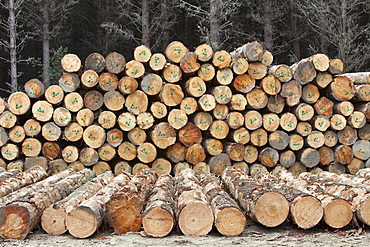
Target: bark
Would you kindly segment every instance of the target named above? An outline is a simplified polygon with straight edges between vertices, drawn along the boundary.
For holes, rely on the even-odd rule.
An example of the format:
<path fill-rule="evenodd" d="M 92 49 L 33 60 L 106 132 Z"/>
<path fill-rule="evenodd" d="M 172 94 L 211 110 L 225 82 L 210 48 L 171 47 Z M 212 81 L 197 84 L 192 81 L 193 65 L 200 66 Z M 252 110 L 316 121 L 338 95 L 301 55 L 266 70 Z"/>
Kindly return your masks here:
<path fill-rule="evenodd" d="M 50 3 L 49 0 L 43 0 L 42 9 L 42 35 L 43 55 L 43 81 L 46 88 L 50 86 L 50 36 L 49 25 L 50 21 L 49 14 L 49 7 Z"/>

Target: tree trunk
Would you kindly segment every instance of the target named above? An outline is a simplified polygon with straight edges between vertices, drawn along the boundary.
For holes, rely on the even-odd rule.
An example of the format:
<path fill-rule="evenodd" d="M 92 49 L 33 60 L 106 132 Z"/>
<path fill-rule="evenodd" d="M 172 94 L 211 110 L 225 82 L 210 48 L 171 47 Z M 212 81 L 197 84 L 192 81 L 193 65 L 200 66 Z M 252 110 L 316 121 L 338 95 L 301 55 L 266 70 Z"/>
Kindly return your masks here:
<path fill-rule="evenodd" d="M 42 21 L 43 25 L 42 30 L 43 59 L 43 81 L 46 88 L 50 86 L 50 50 L 49 45 L 50 41 L 49 22 L 50 24 L 49 13 L 49 7 L 50 3 L 49 0 L 43 0 L 42 13 Z"/>
<path fill-rule="evenodd" d="M 143 227 L 146 233 L 153 237 L 163 237 L 169 234 L 172 230 L 175 224 L 175 215 L 174 210 L 175 204 L 174 199 L 175 181 L 172 176 L 167 174 L 159 177 L 152 190 L 149 196 L 147 204 L 142 214 L 142 221 Z"/>
<path fill-rule="evenodd" d="M 92 179 L 96 175 L 90 170 L 86 169 L 60 181 L 49 189 L 34 191 L 28 196 L 14 201 L 6 206 L 6 211 L 4 221 L 0 230 L 0 235 L 6 239 L 15 239 L 22 240 L 26 238 L 30 231 L 32 231 L 39 222 L 43 211 L 50 205 L 62 199 L 67 196 L 83 184 Z"/>
<path fill-rule="evenodd" d="M 43 212 L 41 219 L 41 226 L 47 233 L 60 235 L 67 231 L 66 222 L 67 214 L 76 207 L 84 201 L 95 195 L 95 194 L 105 186 L 113 181 L 114 177 L 111 172 L 106 172 L 93 179 L 80 187 L 67 197 L 60 201 L 51 205 L 46 209 Z"/>
<path fill-rule="evenodd" d="M 213 49 L 215 50 L 219 49 L 219 48 L 221 44 L 220 32 L 220 28 L 219 17 L 221 13 L 220 14 L 219 4 L 217 0 L 211 0 L 209 1 L 210 13 L 210 17 L 209 15 L 210 20 L 210 24 L 209 35 L 210 43 Z"/>
<path fill-rule="evenodd" d="M 102 224 L 106 215 L 106 204 L 116 192 L 120 190 L 124 186 L 128 184 L 130 178 L 127 174 L 123 173 L 115 177 L 113 181 L 100 190 L 93 196 L 83 202 L 69 212 L 66 219 L 66 225 L 68 230 L 70 234 L 77 238 L 86 238 L 92 235 Z"/>
<path fill-rule="evenodd" d="M 9 89 L 11 93 L 19 91 L 18 90 L 18 84 L 17 79 L 19 75 L 18 76 L 17 67 L 17 43 L 16 39 L 17 35 L 16 24 L 16 15 L 15 11 L 14 0 L 10 0 L 8 1 L 9 21 L 8 19 L 9 27 L 9 46 L 10 64 L 10 78 L 11 76 L 10 86 L 11 88 Z"/>

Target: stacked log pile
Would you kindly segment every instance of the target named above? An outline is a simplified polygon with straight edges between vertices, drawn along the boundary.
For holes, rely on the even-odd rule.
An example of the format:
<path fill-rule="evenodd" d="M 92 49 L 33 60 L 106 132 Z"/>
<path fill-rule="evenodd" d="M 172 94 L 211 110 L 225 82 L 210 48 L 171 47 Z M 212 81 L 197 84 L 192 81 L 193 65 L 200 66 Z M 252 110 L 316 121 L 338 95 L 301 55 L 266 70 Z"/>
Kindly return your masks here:
<path fill-rule="evenodd" d="M 316 168 L 338 172 L 354 173 L 365 166 L 370 157 L 369 126 L 366 122 L 370 118 L 368 73 L 343 74 L 343 63 L 338 59 L 329 59 L 325 54 L 316 54 L 290 66 L 282 64 L 272 65 L 273 56 L 257 42 L 248 43 L 230 53 L 224 50 L 216 51 L 204 43 L 191 51 L 180 42 L 174 41 L 167 48 L 164 54 L 154 53 L 146 46 L 136 47 L 133 60 L 127 62 L 124 56 L 113 51 L 105 57 L 97 53 L 90 54 L 83 65 L 77 55 L 66 54 L 61 61 L 64 72 L 58 83 L 47 88 L 37 79 L 31 79 L 25 84 L 24 91 L 11 94 L 7 101 L 0 100 L 0 126 L 1 166 L 7 168 L 27 169 L 36 164 L 56 173 L 69 167 L 79 170 L 89 166 L 98 174 L 109 169 L 117 173 L 124 171 L 135 174 L 143 168 L 152 167 L 158 175 L 171 173 L 175 174 L 180 170 L 187 167 L 220 175 L 225 167 L 234 165 L 243 169 L 258 162 L 270 169 L 280 165 L 292 171 L 304 171 Z"/>

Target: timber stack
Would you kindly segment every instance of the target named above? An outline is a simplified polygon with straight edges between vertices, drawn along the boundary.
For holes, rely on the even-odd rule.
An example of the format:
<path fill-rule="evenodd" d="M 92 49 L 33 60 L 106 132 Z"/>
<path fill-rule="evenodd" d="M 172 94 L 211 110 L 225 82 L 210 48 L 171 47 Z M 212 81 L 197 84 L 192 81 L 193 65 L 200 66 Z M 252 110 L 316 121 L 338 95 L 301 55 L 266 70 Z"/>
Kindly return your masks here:
<path fill-rule="evenodd" d="M 134 59 L 128 62 L 122 54 L 113 51 L 105 56 L 98 53 L 91 53 L 83 64 L 76 54 L 66 54 L 61 61 L 63 73 L 57 84 L 45 88 L 39 79 L 31 79 L 25 83 L 24 91 L 12 93 L 7 100 L 0 99 L 0 237 L 22 239 L 40 222 L 44 230 L 51 234 L 62 234 L 67 231 L 75 237 L 86 238 L 94 234 L 105 221 L 119 234 L 137 230 L 142 226 L 149 236 L 165 237 L 177 225 L 185 235 L 206 235 L 215 226 L 220 233 L 226 236 L 239 235 L 245 228 L 247 217 L 267 227 L 275 227 L 285 222 L 288 217 L 299 227 L 305 229 L 314 227 L 321 220 L 330 227 L 343 228 L 355 216 L 365 224 L 370 225 L 368 175 L 366 167 L 370 167 L 370 99 L 370 72 L 343 74 L 344 66 L 341 60 L 328 58 L 325 54 L 315 54 L 292 65 L 273 64 L 273 55 L 257 42 L 250 42 L 230 52 L 223 50 L 215 51 L 207 44 L 198 45 L 192 52 L 179 41 L 170 43 L 164 53 L 153 53 L 148 47 L 141 45 L 134 50 Z"/>

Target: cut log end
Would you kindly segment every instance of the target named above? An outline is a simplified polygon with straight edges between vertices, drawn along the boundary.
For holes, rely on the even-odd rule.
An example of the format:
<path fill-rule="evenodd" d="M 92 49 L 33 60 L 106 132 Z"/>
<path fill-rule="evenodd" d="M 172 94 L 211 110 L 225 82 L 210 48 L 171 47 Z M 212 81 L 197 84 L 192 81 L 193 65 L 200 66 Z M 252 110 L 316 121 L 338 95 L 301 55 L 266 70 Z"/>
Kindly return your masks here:
<path fill-rule="evenodd" d="M 260 196 L 257 201 L 254 207 L 254 214 L 256 221 L 263 225 L 267 227 L 275 227 L 283 223 L 287 219 L 289 211 L 289 206 L 288 202 L 284 196 L 277 192 L 268 192 Z"/>
<path fill-rule="evenodd" d="M 41 219 L 41 225 L 44 230 L 45 231 L 49 234 L 53 234 L 60 235 L 66 232 L 67 231 L 66 224 L 66 220 L 67 214 L 65 210 L 65 208 L 61 207 L 62 208 L 55 209 L 52 207 L 48 207 L 43 213 Z"/>
<path fill-rule="evenodd" d="M 332 200 L 329 204 L 325 206 L 324 211 L 324 215 L 323 220 L 324 218 L 325 223 L 331 227 L 339 229 L 340 228 L 344 227 L 350 223 L 352 219 L 353 215 L 350 204 L 346 201 L 342 199 L 334 199 L 336 200 Z"/>
<path fill-rule="evenodd" d="M 174 224 L 174 220 L 172 214 L 166 210 L 160 207 L 156 207 L 152 209 L 144 216 L 142 221 L 144 229 L 145 230 L 147 234 L 153 237 L 163 237 L 169 234 L 173 228 Z"/>
<path fill-rule="evenodd" d="M 367 197 L 360 205 L 360 206 L 356 211 L 356 215 L 359 220 L 364 223 L 368 225 L 370 225 L 370 197 Z"/>
<path fill-rule="evenodd" d="M 323 216 L 323 208 L 321 203 L 318 199 L 313 196 L 308 195 L 306 196 L 301 196 L 296 198 L 293 202 L 290 207 L 290 211 L 294 221 L 298 226 L 299 227 L 303 229 L 308 229 L 313 227 L 319 223 Z"/>
<path fill-rule="evenodd" d="M 245 227 L 246 223 L 246 218 L 244 214 L 238 209 L 233 207 L 229 207 L 222 209 L 218 214 L 216 219 L 215 220 L 215 225 L 217 229 L 222 235 L 227 236 L 236 236 L 242 233 Z"/>
<path fill-rule="evenodd" d="M 4 219 L 3 223 L 0 229 L 0 236 L 5 239 L 14 239 L 21 240 L 25 239 L 29 232 L 30 231 L 31 217 L 30 213 L 27 208 L 20 205 L 13 204 L 6 207 Z"/>
<path fill-rule="evenodd" d="M 181 211 L 178 218 L 178 224 L 183 234 L 188 235 L 206 235 L 211 231 L 213 224 L 214 219 L 212 210 L 209 206 L 201 202 L 196 201 L 187 204 Z"/>
<path fill-rule="evenodd" d="M 77 238 L 86 238 L 94 234 L 98 227 L 98 222 L 95 214 L 90 208 L 79 206 L 68 213 L 67 220 L 67 227 L 70 234 Z"/>

